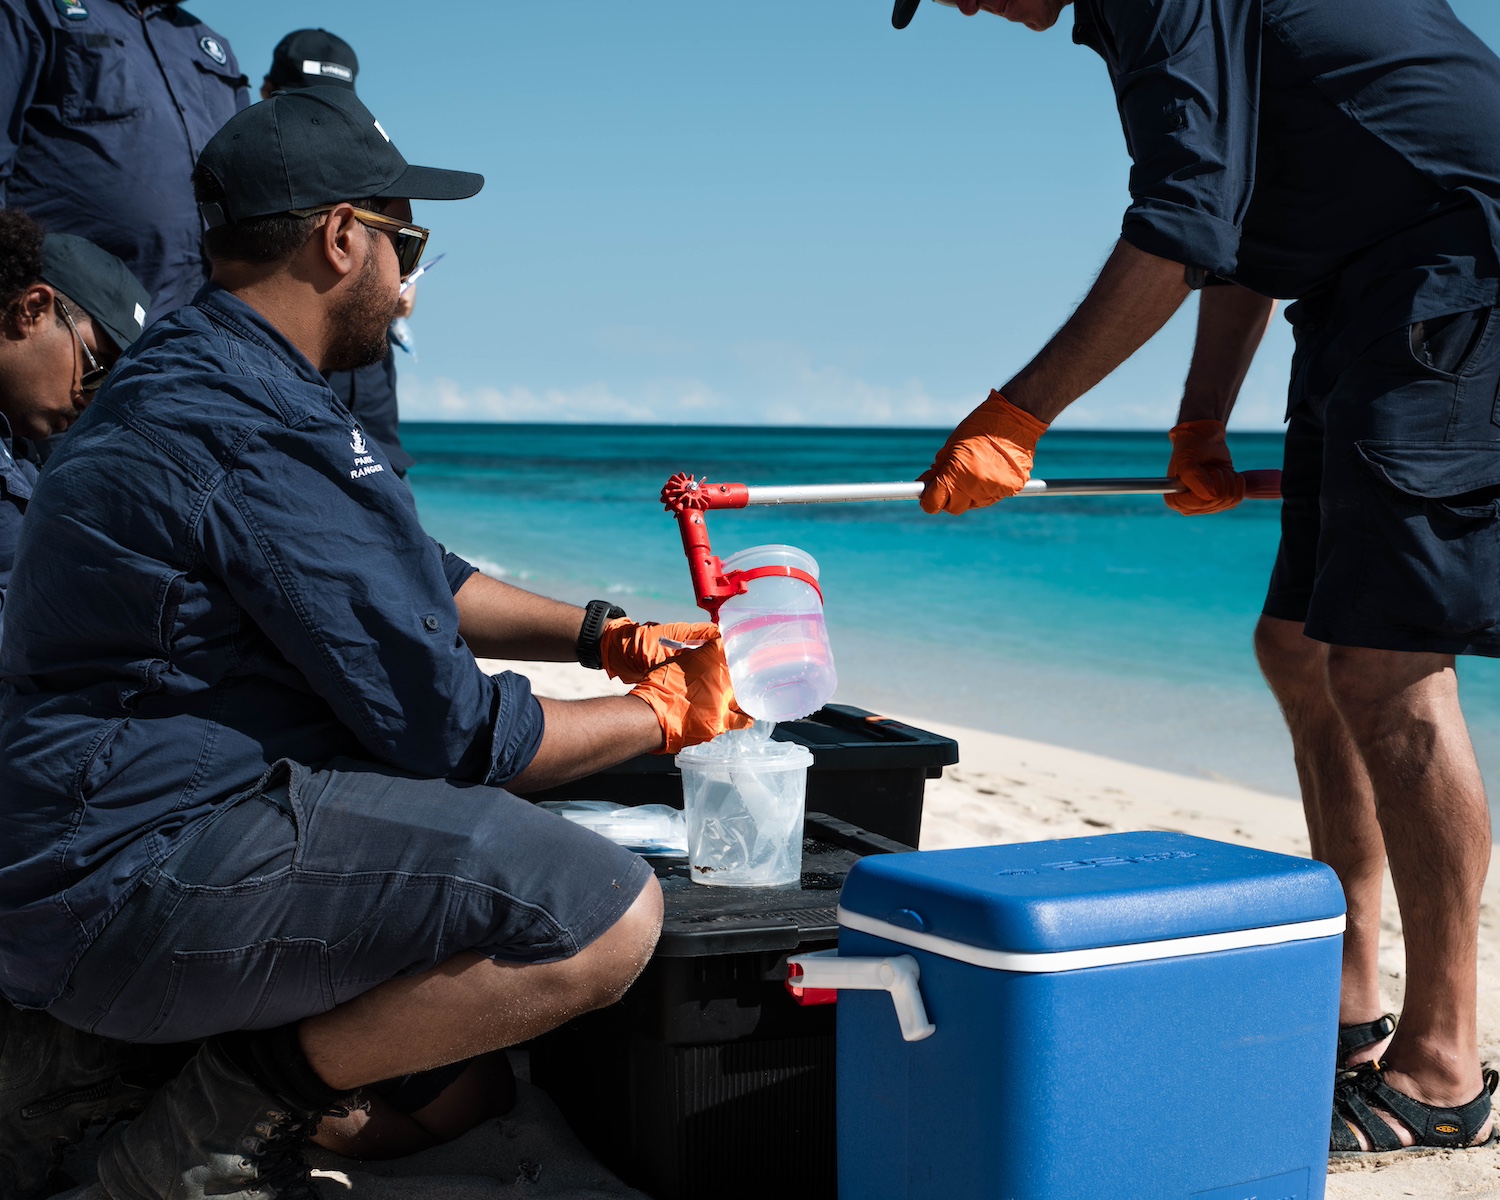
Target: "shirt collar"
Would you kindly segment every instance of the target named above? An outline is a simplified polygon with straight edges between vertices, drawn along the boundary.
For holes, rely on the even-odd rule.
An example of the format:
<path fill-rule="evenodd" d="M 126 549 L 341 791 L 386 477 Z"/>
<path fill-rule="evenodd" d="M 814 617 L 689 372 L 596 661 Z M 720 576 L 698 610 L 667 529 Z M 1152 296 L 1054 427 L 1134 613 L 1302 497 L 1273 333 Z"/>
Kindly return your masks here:
<path fill-rule="evenodd" d="M 239 336 L 260 345 L 285 363 L 290 373 L 324 390 L 327 386 L 324 377 L 280 330 L 254 308 L 220 285 L 211 282 L 204 285 L 194 300 L 194 305 L 205 312 L 215 321 L 227 327 Z"/>

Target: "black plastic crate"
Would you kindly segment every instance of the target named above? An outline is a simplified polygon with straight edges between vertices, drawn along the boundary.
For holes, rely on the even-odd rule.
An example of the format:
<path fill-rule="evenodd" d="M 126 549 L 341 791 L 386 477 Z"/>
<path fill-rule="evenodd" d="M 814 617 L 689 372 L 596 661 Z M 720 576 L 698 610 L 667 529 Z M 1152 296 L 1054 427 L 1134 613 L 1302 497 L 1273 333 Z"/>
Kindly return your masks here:
<path fill-rule="evenodd" d="M 834 1007 L 797 1005 L 785 988 L 787 955 L 837 945 L 837 896 L 850 866 L 865 854 L 909 851 L 910 847 L 820 813 L 808 813 L 799 888 L 716 888 L 692 883 L 682 859 L 653 859 L 666 901 L 663 931 L 652 961 L 620 1004 L 580 1018 L 530 1044 L 531 1080 L 549 1092 L 580 1139 L 618 1176 L 658 1200 L 711 1196 L 719 1200 L 755 1200 L 790 1189 L 809 1200 L 835 1200 L 836 1182 Z"/>
<path fill-rule="evenodd" d="M 806 719 L 778 724 L 774 738 L 806 745 L 815 757 L 807 779 L 806 807 L 809 812 L 822 812 L 910 846 L 918 845 L 926 779 L 941 777 L 942 767 L 958 763 L 958 744 L 954 740 L 851 706 L 830 704 Z M 603 772 L 531 796 L 537 800 L 597 799 L 632 805 L 654 803 L 682 807 L 681 776 L 669 755 L 642 755 Z"/>

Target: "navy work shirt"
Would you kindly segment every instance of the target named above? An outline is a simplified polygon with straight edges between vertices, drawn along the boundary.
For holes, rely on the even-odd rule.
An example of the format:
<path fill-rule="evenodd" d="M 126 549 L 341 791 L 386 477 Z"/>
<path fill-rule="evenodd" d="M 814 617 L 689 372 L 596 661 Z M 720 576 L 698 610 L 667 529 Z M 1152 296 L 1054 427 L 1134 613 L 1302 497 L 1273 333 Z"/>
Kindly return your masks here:
<path fill-rule="evenodd" d="M 380 361 L 355 371 L 333 372 L 327 378 L 328 384 L 344 404 L 356 417 L 367 434 L 377 442 L 398 474 L 403 476 L 415 461 L 401 444 L 399 437 L 399 413 L 397 391 L 396 346 L 388 345 L 387 355 Z"/>
<path fill-rule="evenodd" d="M 6 418 L 0 413 L 0 624 L 3 624 L 5 593 L 9 583 L 24 514 L 38 476 L 38 467 L 32 458 L 28 443 L 14 439 Z"/>
<path fill-rule="evenodd" d="M 249 101 L 247 82 L 225 40 L 174 4 L 137 3 L 133 0 L 0 0 L 0 205 L 25 209 L 51 232 L 84 236 L 122 260 L 153 296 L 148 322 L 191 300 L 209 274 L 190 177 L 198 155 L 211 136 Z"/>
<path fill-rule="evenodd" d="M 1109 68 L 1133 165 L 1123 238 L 1144 251 L 1206 271 L 1271 297 L 1304 299 L 1287 316 L 1306 333 L 1334 323 L 1368 338 L 1407 322 L 1496 303 L 1500 260 L 1500 60 L 1454 15 L 1445 0 L 1077 0 L 1074 40 L 1098 50 Z"/>
<path fill-rule="evenodd" d="M 125 356 L 49 462 L 27 510 L 0 643 L 0 991 L 18 1004 L 45 1005 L 57 997 L 75 960 L 148 869 L 168 856 L 184 831 L 227 799 L 252 787 L 278 758 L 316 764 L 344 753 L 419 775 L 502 785 L 527 767 L 543 735 L 542 712 L 523 676 L 484 674 L 460 637 L 454 595 L 475 570 L 424 534 L 409 490 L 299 351 L 248 305 L 210 284 L 193 303 L 159 321 Z"/>

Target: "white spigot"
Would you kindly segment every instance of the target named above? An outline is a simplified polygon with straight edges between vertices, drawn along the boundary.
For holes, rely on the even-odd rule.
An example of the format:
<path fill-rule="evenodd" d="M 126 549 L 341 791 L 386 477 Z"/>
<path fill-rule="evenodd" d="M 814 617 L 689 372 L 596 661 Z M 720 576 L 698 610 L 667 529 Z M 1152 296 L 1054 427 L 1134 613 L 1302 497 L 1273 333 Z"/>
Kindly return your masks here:
<path fill-rule="evenodd" d="M 839 957 L 836 949 L 788 957 L 788 965 L 800 968 L 801 975 L 788 980 L 795 987 L 825 990 L 882 990 L 890 992 L 903 1038 L 909 1042 L 924 1040 L 935 1032 L 935 1025 L 928 1021 L 919 986 L 920 972 L 917 960 L 911 955 L 884 957 Z"/>

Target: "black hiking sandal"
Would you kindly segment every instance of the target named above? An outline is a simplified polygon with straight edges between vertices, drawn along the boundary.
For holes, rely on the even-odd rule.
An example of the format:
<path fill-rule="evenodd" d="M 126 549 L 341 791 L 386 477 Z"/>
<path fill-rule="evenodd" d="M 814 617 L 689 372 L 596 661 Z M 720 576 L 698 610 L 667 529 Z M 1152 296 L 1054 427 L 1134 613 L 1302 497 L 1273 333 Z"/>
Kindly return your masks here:
<path fill-rule="evenodd" d="M 40 1011 L 21 1010 L 0 999 L 0 1196 L 7 1200 L 33 1200 L 53 1193 L 69 1182 L 56 1176 L 65 1148 L 81 1139 L 87 1126 L 131 1116 L 142 1109 L 155 1089 L 181 1067 L 181 1048 L 134 1045 L 79 1031 Z"/>
<path fill-rule="evenodd" d="M 1360 1024 L 1338 1025 L 1338 1052 L 1336 1073 L 1351 1069 L 1345 1065 L 1351 1054 L 1366 1047 L 1377 1044 L 1392 1036 L 1396 1027 L 1396 1017 L 1388 1012 L 1374 1021 Z"/>
<path fill-rule="evenodd" d="M 1471 1149 L 1492 1144 L 1500 1137 L 1500 1130 L 1493 1130 L 1487 1139 L 1477 1143 L 1473 1140 L 1491 1113 L 1491 1097 L 1500 1081 L 1500 1073 L 1488 1068 L 1483 1071 L 1483 1089 L 1476 1098 L 1455 1109 L 1428 1105 L 1392 1088 L 1382 1079 L 1383 1063 L 1367 1062 L 1341 1073 L 1335 1085 L 1329 1156 L 1346 1158 L 1438 1148 L 1451 1149 Z M 1383 1110 L 1399 1120 L 1416 1137 L 1413 1146 L 1403 1146 L 1396 1133 L 1375 1109 Z M 1366 1137 L 1370 1150 L 1361 1149 L 1355 1130 Z"/>

